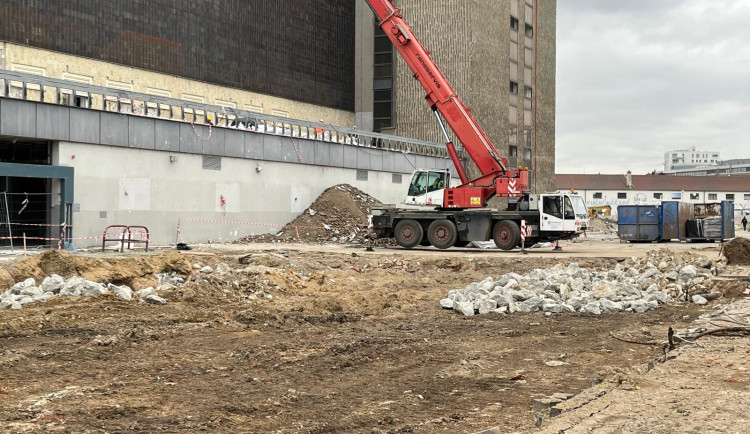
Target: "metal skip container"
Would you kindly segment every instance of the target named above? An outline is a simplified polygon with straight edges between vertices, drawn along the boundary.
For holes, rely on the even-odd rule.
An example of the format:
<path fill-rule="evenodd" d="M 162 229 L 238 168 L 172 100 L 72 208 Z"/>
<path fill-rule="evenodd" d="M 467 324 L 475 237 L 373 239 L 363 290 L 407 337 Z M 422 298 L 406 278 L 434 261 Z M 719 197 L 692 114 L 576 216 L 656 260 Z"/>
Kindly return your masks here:
<path fill-rule="evenodd" d="M 661 235 L 660 230 L 660 213 L 659 206 L 655 205 L 622 205 L 618 207 L 618 236 L 621 241 L 658 241 Z"/>

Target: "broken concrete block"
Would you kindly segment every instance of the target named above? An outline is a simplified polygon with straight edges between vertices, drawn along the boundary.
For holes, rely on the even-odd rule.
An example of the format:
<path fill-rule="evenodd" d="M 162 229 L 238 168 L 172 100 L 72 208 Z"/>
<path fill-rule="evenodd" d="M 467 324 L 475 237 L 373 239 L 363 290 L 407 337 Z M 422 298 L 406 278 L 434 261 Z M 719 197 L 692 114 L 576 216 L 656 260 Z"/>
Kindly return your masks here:
<path fill-rule="evenodd" d="M 155 289 L 152 287 L 147 287 L 149 288 L 142 289 L 136 292 L 137 295 L 141 298 L 145 298 L 151 295 L 155 295 Z"/>
<path fill-rule="evenodd" d="M 131 288 L 125 285 L 121 285 L 123 286 L 114 286 L 114 288 L 110 288 L 115 294 L 118 298 L 129 301 L 133 299 L 132 298 L 133 292 Z"/>
<path fill-rule="evenodd" d="M 453 309 L 458 312 L 465 316 L 473 316 L 475 312 L 474 310 L 474 306 L 473 302 L 454 302 Z"/>
<path fill-rule="evenodd" d="M 10 308 L 13 303 L 11 301 L 7 300 L 2 300 L 4 301 L 0 301 L 0 310 L 2 310 Z"/>
<path fill-rule="evenodd" d="M 601 309 L 598 302 L 592 302 L 594 303 L 589 303 L 580 308 L 580 312 L 585 313 L 587 313 L 597 315 L 601 314 Z"/>
<path fill-rule="evenodd" d="M 145 297 L 145 302 L 147 303 L 159 305 L 164 305 L 168 302 L 165 299 L 154 294 L 152 294 Z"/>
<path fill-rule="evenodd" d="M 693 295 L 692 298 L 693 303 L 697 304 L 698 305 L 704 305 L 708 303 L 708 301 L 703 296 L 699 295 L 695 294 L 697 295 Z"/>
<path fill-rule="evenodd" d="M 486 314 L 491 312 L 498 308 L 496 301 L 491 299 L 487 299 L 480 302 L 478 310 L 479 314 Z"/>
<path fill-rule="evenodd" d="M 440 300 L 440 304 L 443 309 L 453 309 L 454 300 L 450 298 L 445 298 Z"/>
<path fill-rule="evenodd" d="M 40 287 L 44 292 L 51 292 L 55 294 L 59 293 L 65 284 L 65 279 L 57 274 L 52 274 L 44 279 Z"/>
<path fill-rule="evenodd" d="M 19 295 L 29 296 L 33 297 L 44 293 L 44 291 L 38 287 L 34 286 L 30 286 L 32 287 L 26 287 L 21 290 Z"/>
<path fill-rule="evenodd" d="M 518 291 L 511 291 L 510 295 L 511 295 L 514 300 L 519 301 L 525 301 L 533 297 L 534 297 L 534 295 L 531 291 L 527 290 L 522 290 Z"/>
<path fill-rule="evenodd" d="M 32 278 L 29 278 L 15 284 L 11 287 L 12 294 L 19 295 L 23 289 L 36 286 L 36 281 Z"/>
<path fill-rule="evenodd" d="M 619 312 L 623 310 L 623 304 L 618 302 L 614 302 L 608 299 L 601 299 L 599 303 L 600 307 L 603 312 Z"/>
<path fill-rule="evenodd" d="M 533 296 L 527 300 L 517 304 L 518 312 L 527 313 L 540 311 L 541 307 L 542 299 L 536 296 Z"/>
<path fill-rule="evenodd" d="M 200 269 L 200 271 L 201 273 L 206 274 L 210 274 L 214 271 L 212 267 L 208 266 L 205 266 Z"/>
<path fill-rule="evenodd" d="M 17 300 L 17 302 L 22 305 L 28 304 L 33 302 L 34 300 L 32 297 L 28 296 L 24 296 Z"/>

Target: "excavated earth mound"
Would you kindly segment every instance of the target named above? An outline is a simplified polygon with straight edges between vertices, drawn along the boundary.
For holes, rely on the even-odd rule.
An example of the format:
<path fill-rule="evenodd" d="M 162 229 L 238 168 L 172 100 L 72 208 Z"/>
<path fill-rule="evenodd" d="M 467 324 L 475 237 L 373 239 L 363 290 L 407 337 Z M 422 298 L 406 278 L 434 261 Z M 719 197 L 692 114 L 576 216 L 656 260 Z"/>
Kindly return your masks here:
<path fill-rule="evenodd" d="M 359 244 L 364 242 L 364 237 L 367 232 L 368 216 L 371 207 L 382 204 L 376 199 L 351 185 L 341 184 L 329 188 L 322 193 L 309 208 L 291 222 L 284 226 L 279 233 L 245 237 L 235 242 L 241 244 L 253 242 L 294 242 L 317 243 L 354 243 Z"/>
<path fill-rule="evenodd" d="M 726 258 L 729 265 L 750 265 L 750 239 L 744 238 L 735 238 L 723 246 L 723 254 Z"/>

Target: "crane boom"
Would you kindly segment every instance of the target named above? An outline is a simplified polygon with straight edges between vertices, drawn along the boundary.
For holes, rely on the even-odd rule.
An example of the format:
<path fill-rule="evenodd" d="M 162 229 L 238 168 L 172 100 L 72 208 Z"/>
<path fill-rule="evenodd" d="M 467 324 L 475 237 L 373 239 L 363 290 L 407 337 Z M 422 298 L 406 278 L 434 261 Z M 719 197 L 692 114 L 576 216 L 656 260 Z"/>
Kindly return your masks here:
<path fill-rule="evenodd" d="M 464 172 L 454 146 L 446 135 L 448 151 L 461 179 L 462 185 L 456 188 L 446 190 L 446 206 L 460 207 L 464 208 L 485 206 L 486 200 L 493 196 L 521 196 L 528 188 L 528 170 L 508 170 L 506 159 L 501 158 L 497 150 L 432 58 L 429 51 L 423 46 L 403 17 L 400 11 L 388 0 L 366 0 L 380 21 L 380 26 L 411 70 L 426 92 L 426 101 L 431 109 L 441 114 L 481 173 L 479 178 L 469 180 Z M 440 117 L 436 115 L 438 120 L 442 124 Z M 457 191 L 463 189 L 471 190 Z"/>

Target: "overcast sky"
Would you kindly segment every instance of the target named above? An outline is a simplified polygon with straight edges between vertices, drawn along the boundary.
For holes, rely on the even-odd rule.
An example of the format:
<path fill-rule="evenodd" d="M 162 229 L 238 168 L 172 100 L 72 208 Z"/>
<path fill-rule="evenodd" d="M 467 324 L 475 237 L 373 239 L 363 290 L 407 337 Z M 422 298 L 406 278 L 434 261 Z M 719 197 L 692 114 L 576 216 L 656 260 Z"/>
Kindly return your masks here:
<path fill-rule="evenodd" d="M 556 159 L 557 173 L 586 173 L 619 174 L 631 169 L 635 175 L 663 169 L 663 154 L 668 151 L 696 146 L 699 150 L 720 151 L 722 159 L 750 158 L 750 14 L 750 0 L 558 0 L 557 47 L 557 96 Z"/>

